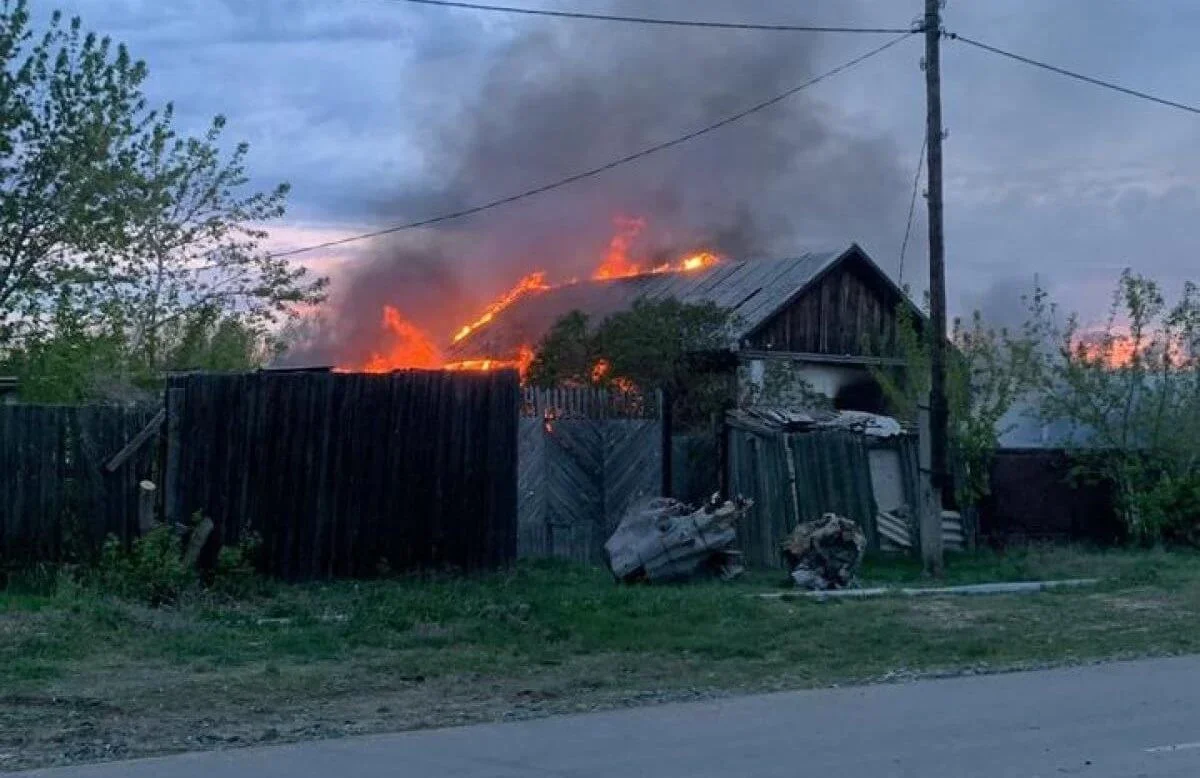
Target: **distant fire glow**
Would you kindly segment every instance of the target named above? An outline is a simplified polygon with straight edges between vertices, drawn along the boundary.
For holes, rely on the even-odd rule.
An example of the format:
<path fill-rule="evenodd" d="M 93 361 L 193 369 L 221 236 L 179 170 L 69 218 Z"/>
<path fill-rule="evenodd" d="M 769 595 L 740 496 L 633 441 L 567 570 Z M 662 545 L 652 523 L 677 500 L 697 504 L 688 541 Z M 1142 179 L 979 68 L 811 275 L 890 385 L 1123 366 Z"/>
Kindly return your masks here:
<path fill-rule="evenodd" d="M 1140 360 L 1144 362 L 1161 360 L 1165 356 L 1169 365 L 1178 366 L 1186 360 L 1187 350 L 1183 343 L 1176 341 L 1166 342 L 1166 335 L 1146 333 L 1139 339 L 1126 330 L 1113 332 L 1094 331 L 1081 333 L 1074 338 L 1073 347 L 1077 355 L 1093 363 L 1099 363 L 1111 370 L 1118 370 L 1132 366 Z"/>
<path fill-rule="evenodd" d="M 361 364 L 338 367 L 343 371 L 383 373 L 406 369 L 435 369 L 481 371 L 516 368 L 524 378 L 535 356 L 532 344 L 523 345 L 517 354 L 459 361 L 447 360 L 436 339 L 409 320 L 395 306 L 385 305 L 382 313 L 381 330 L 382 347 L 376 350 Z M 645 219 L 621 217 L 615 220 L 615 231 L 603 258 L 591 276 L 593 280 L 605 281 L 659 273 L 682 273 L 699 271 L 717 265 L 722 259 L 711 251 L 699 251 L 687 254 L 672 262 L 652 264 L 634 257 L 633 244 L 645 226 Z M 473 316 L 445 340 L 448 346 L 459 343 L 494 320 L 496 316 L 526 296 L 540 294 L 561 285 L 578 283 L 576 278 L 556 286 L 548 282 L 546 270 L 537 270 L 527 274 L 513 286 Z M 606 379 L 610 366 L 602 360 L 593 369 L 592 382 L 599 383 Z M 632 389 L 622 378 L 611 382 L 624 390 Z"/>

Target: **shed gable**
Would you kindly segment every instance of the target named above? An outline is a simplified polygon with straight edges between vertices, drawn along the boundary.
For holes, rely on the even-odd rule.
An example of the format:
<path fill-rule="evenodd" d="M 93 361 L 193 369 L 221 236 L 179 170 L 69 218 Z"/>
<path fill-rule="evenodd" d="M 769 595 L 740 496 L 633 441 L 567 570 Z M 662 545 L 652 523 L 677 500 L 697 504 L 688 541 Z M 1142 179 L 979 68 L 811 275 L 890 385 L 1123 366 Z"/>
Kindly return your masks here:
<path fill-rule="evenodd" d="M 896 309 L 903 297 L 881 270 L 856 250 L 849 254 L 806 287 L 804 291 L 745 338 L 745 349 L 856 357 L 898 358 Z"/>

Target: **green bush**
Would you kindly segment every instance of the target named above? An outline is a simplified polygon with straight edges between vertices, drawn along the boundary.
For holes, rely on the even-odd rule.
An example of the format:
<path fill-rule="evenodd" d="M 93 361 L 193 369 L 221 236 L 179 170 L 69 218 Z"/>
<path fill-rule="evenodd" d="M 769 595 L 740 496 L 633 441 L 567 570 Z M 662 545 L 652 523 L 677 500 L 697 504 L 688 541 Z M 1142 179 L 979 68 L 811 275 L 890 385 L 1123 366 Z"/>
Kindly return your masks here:
<path fill-rule="evenodd" d="M 1190 474 L 1183 476 L 1164 474 L 1149 486 L 1138 490 L 1130 497 L 1133 531 L 1136 538 L 1144 543 L 1167 542 L 1200 546 L 1200 474 Z"/>
<path fill-rule="evenodd" d="M 112 536 L 105 542 L 93 581 L 105 593 L 155 606 L 175 604 L 184 593 L 198 586 L 198 579 L 194 571 L 183 563 L 180 537 L 167 526 L 158 526 L 133 542 L 132 550 L 126 551 L 118 539 Z"/>
<path fill-rule="evenodd" d="M 256 562 L 261 545 L 261 539 L 254 533 L 245 533 L 242 540 L 236 546 L 223 546 L 218 554 L 210 585 L 212 591 L 232 598 L 241 599 L 263 593 L 266 587 L 266 579 L 257 573 Z"/>

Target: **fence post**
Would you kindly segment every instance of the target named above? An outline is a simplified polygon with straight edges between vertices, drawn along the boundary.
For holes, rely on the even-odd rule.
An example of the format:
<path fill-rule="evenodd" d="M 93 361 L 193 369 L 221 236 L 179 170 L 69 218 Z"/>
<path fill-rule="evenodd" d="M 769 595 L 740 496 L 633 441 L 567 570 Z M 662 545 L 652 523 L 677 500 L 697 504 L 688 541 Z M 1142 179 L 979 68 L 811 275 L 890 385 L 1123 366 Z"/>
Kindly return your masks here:
<path fill-rule="evenodd" d="M 925 396 L 920 400 L 918 412 L 919 438 L 919 509 L 920 550 L 925 572 L 929 575 L 939 578 L 942 574 L 944 557 L 941 506 L 940 495 L 935 493 L 933 486 L 931 426 L 929 397 Z"/>
<path fill-rule="evenodd" d="M 182 485 L 180 481 L 181 455 L 181 416 L 184 404 L 185 394 L 183 388 L 169 388 L 166 394 L 167 428 L 166 459 L 164 477 L 164 518 L 167 524 L 181 523 L 183 519 L 180 515 L 181 491 Z"/>
<path fill-rule="evenodd" d="M 142 480 L 139 484 L 138 519 L 140 535 L 144 536 L 153 528 L 155 521 L 156 486 L 151 480 Z"/>

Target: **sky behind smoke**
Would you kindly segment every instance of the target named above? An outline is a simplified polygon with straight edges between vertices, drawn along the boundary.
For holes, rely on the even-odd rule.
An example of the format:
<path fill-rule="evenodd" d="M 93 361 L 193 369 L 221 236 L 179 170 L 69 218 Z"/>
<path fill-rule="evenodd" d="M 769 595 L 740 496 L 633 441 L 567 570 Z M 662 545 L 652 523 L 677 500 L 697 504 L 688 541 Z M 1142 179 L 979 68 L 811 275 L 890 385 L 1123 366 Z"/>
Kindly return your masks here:
<path fill-rule="evenodd" d="M 250 141 L 256 182 L 292 181 L 294 209 L 275 236 L 281 246 L 427 216 L 449 206 L 475 203 L 565 175 L 705 123 L 838 64 L 880 41 L 871 37 L 675 30 L 539 20 L 414 6 L 394 0 L 171 0 L 63 0 L 61 7 L 84 15 L 87 26 L 125 41 L 150 64 L 152 96 L 175 101 L 185 122 L 199 129 L 214 112 L 228 114 L 232 136 Z M 584 267 L 618 211 L 641 211 L 652 223 L 647 238 L 668 245 L 718 237 L 736 252 L 787 254 L 818 244 L 857 240 L 894 274 L 922 135 L 924 103 L 919 40 L 910 41 L 752 120 L 584 184 L 451 225 L 449 239 L 414 235 L 397 244 L 349 248 L 312 257 L 314 264 L 338 272 L 349 263 L 403 261 L 432 247 L 453 269 L 435 285 L 481 296 L 529 265 L 550 264 L 568 274 Z M 1065 306 L 1098 319 L 1120 268 L 1130 264 L 1174 288 L 1192 274 L 1199 245 L 1200 118 L 1072 82 L 947 41 L 944 53 L 947 259 L 951 306 L 998 311 L 1037 276 Z M 949 1 L 946 27 L 1033 56 L 1187 102 L 1200 102 L 1200 52 L 1188 37 L 1200 22 L 1200 6 L 1188 0 L 1057 0 L 990 0 L 986 4 Z M 907 26 L 921 9 L 918 0 L 818 0 L 812 4 L 663 0 L 619 3 L 529 0 L 527 5 L 711 18 Z M 920 201 L 904 279 L 918 283 L 925 270 L 923 205 Z M 404 268 L 398 296 L 420 301 L 420 275 Z M 366 286 L 376 291 L 392 281 L 375 268 Z"/>

